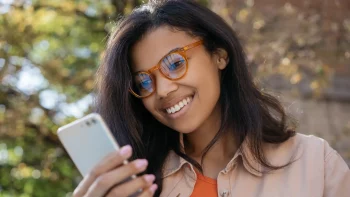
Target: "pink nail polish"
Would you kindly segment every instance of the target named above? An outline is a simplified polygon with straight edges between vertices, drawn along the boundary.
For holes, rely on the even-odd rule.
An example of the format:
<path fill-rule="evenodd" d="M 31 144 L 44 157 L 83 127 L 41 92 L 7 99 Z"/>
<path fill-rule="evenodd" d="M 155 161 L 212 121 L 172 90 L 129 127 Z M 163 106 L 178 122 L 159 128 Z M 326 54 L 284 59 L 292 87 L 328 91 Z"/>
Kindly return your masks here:
<path fill-rule="evenodd" d="M 144 167 L 148 164 L 147 160 L 143 159 L 139 160 L 137 160 L 135 164 L 136 166 L 136 168 L 140 169 Z"/>
<path fill-rule="evenodd" d="M 151 183 L 155 180 L 155 176 L 150 174 L 149 175 L 145 175 L 145 178 L 147 182 Z"/>
<path fill-rule="evenodd" d="M 128 155 L 131 151 L 131 146 L 129 145 L 127 145 L 123 147 L 120 149 L 120 154 L 124 157 Z"/>
<path fill-rule="evenodd" d="M 156 184 L 153 184 L 150 188 L 151 192 L 154 193 L 158 187 Z"/>

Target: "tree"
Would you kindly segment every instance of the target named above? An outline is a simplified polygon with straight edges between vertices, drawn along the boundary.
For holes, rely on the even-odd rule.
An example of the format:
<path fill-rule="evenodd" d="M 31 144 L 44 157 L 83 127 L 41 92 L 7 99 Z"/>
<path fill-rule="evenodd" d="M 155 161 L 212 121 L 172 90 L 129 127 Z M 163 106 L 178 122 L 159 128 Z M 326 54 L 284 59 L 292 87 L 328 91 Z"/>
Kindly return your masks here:
<path fill-rule="evenodd" d="M 111 29 L 118 18 L 131 11 L 133 7 L 138 6 L 141 2 L 136 0 L 90 1 L 86 0 L 78 1 L 65 0 L 59 1 L 36 0 L 31 2 L 23 1 L 6 1 L 10 3 L 0 2 L 0 79 L 1 83 L 0 92 L 0 196 L 64 196 L 75 188 L 81 177 L 59 142 L 56 133 L 58 127 L 73 120 L 78 116 L 90 112 L 91 97 L 94 84 L 94 74 L 98 66 L 100 54 L 103 50 L 105 41 Z"/>

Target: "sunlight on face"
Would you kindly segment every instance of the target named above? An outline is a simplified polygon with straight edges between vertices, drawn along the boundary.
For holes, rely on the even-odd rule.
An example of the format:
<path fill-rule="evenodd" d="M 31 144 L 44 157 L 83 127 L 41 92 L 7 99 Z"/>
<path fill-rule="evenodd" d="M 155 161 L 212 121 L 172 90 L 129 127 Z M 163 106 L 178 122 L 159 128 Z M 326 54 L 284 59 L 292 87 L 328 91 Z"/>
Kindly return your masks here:
<path fill-rule="evenodd" d="M 165 125 L 181 133 L 189 133 L 201 127 L 203 123 L 213 116 L 217 114 L 217 107 L 220 91 L 219 68 L 215 62 L 217 58 L 215 55 L 210 55 L 205 49 L 203 45 L 201 45 L 185 52 L 188 59 L 188 71 L 184 77 L 175 81 L 165 78 L 158 70 L 152 73 L 154 81 L 154 86 L 155 92 L 149 97 L 142 99 L 144 105 L 149 112 L 159 121 Z M 166 26 L 155 29 L 148 33 L 137 43 L 132 47 L 132 68 L 133 72 L 138 71 L 146 71 L 154 66 L 166 55 L 172 50 L 176 48 L 180 48 L 200 40 L 200 38 L 191 37 L 186 32 L 174 30 Z"/>

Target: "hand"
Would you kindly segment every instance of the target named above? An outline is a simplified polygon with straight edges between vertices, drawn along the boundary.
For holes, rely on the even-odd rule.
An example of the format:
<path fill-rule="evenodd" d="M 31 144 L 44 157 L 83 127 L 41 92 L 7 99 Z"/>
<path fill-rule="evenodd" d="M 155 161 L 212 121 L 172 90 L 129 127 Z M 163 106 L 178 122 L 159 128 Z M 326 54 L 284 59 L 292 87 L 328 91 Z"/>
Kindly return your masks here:
<path fill-rule="evenodd" d="M 148 164 L 147 160 L 143 159 L 138 159 L 134 161 L 127 164 L 123 164 L 123 161 L 131 157 L 132 153 L 132 148 L 128 145 L 123 147 L 118 151 L 111 153 L 105 157 L 102 161 L 93 168 L 89 174 L 85 176 L 76 189 L 74 190 L 73 197 L 100 197 L 104 196 L 109 197 L 124 197 L 132 195 L 141 190 L 142 192 L 137 196 L 142 197 L 146 197 L 153 196 L 156 189 L 157 189 L 157 185 L 152 183 L 155 179 L 154 175 L 147 174 L 125 182 L 124 183 L 125 179 L 144 171 Z"/>

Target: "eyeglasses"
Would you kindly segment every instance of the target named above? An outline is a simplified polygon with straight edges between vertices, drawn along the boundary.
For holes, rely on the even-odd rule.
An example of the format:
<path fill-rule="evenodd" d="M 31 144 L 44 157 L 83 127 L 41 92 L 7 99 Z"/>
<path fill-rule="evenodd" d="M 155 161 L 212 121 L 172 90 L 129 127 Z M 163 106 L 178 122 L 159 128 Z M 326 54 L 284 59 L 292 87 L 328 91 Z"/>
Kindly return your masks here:
<path fill-rule="evenodd" d="M 155 90 L 155 80 L 152 76 L 152 72 L 159 70 L 162 75 L 166 78 L 172 80 L 178 80 L 182 78 L 186 75 L 188 68 L 188 62 L 186 54 L 186 51 L 196 47 L 202 44 L 204 42 L 201 40 L 188 45 L 170 52 L 163 57 L 155 66 L 146 71 L 140 71 L 132 74 L 132 80 L 129 91 L 138 98 L 145 98 L 151 95 Z"/>

